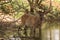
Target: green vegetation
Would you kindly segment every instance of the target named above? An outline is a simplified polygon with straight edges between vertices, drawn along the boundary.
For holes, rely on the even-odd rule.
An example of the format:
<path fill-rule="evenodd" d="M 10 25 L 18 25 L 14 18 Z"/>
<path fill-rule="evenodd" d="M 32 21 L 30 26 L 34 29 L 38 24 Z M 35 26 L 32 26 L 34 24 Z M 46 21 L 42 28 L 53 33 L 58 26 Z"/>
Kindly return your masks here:
<path fill-rule="evenodd" d="M 53 3 L 51 3 L 48 5 L 42 3 L 42 2 L 46 2 L 47 1 L 39 0 L 39 2 L 35 0 L 35 1 L 31 0 L 30 1 L 28 0 L 26 1 L 25 0 L 23 1 L 23 0 L 11 0 L 11 1 L 2 1 L 2 0 L 0 1 L 0 10 L 2 14 L 0 15 L 1 18 L 1 15 L 5 15 L 2 20 L 0 20 L 0 37 L 9 38 L 12 34 L 13 36 L 19 36 L 20 37 L 20 36 L 26 37 L 27 36 L 27 37 L 30 37 L 33 36 L 34 32 L 31 33 L 32 30 L 33 30 L 30 26 L 32 24 L 33 25 L 32 23 L 33 23 L 34 21 L 31 19 L 31 17 L 29 17 L 31 15 L 31 16 L 34 16 L 32 17 L 34 19 L 33 17 L 35 17 L 36 16 L 39 15 L 39 17 L 40 19 L 38 19 L 39 21 L 35 23 L 38 27 L 35 28 L 35 33 L 37 33 L 35 34 L 35 37 L 39 37 L 40 40 L 41 38 L 45 38 L 43 37 L 47 31 L 47 30 L 60 29 L 59 25 L 60 26 L 60 11 L 59 8 L 56 7 L 54 6 L 52 6 Z M 7 21 L 5 22 L 3 20 L 6 15 L 12 16 L 13 19 L 15 18 L 15 20 L 13 20 L 14 22 L 8 22 Z M 27 16 L 27 18 L 24 18 L 24 21 L 25 21 L 25 19 L 27 19 L 27 21 L 26 21 L 27 23 L 24 24 L 23 26 L 20 22 L 19 20 L 22 18 L 22 16 L 24 16 L 25 14 L 28 14 L 29 16 Z M 31 24 L 28 22 L 29 20 L 28 19 L 30 18 L 30 22 L 33 21 L 33 22 L 31 23 Z M 60 2 L 60 1 L 57 0 L 54 0 L 54 1 Z M 24 27 L 27 26 L 28 23 L 28 27 Z M 34 39 L 39 40 L 37 38 Z M 40 24 L 38 24 L 40 22 Z M 27 38 L 26 40 L 28 40 Z M 42 39 L 42 40 L 44 40 L 44 39 Z M 39 35 L 39 36 L 36 36 Z M 51 0 L 49 2 L 50 2 Z M 39 2 L 41 2 L 39 3 Z M 47 10 L 49 10 L 47 11 Z M 35 19 L 35 20 L 37 20 Z M 16 21 L 16 20 L 18 20 Z M 43 33 L 41 34 L 41 33 Z M 43 35 L 41 36 L 41 35 Z M 45 11 L 46 11 L 46 12 Z M 29 18 L 28 17 L 29 17 Z M 12 19 L 11 19 L 12 20 Z M 35 26 L 34 26 L 35 27 Z M 40 34 L 39 34 L 40 33 Z"/>

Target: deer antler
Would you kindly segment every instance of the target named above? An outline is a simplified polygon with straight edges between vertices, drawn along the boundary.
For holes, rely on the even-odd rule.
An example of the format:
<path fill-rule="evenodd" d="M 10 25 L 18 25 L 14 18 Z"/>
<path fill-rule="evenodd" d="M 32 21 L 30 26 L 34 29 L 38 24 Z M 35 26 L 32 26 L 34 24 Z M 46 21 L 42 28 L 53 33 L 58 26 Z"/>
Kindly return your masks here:
<path fill-rule="evenodd" d="M 35 6 L 37 3 L 37 7 L 40 9 L 44 10 L 44 12 L 39 11 L 41 10 L 38 11 L 40 12 L 44 14 L 46 14 L 50 12 L 51 10 L 52 5 L 52 1 L 50 0 L 50 7 L 46 10 L 44 9 L 44 5 L 40 3 L 42 3 L 42 0 L 36 0 Z M 35 9 L 37 12 L 38 10 L 38 9 Z"/>
<path fill-rule="evenodd" d="M 29 3 L 31 6 L 31 0 L 27 0 Z"/>
<path fill-rule="evenodd" d="M 52 5 L 52 1 L 50 0 L 50 6 L 45 12 L 44 10 L 44 14 L 46 14 L 50 12 L 52 8 L 51 9 Z"/>
<path fill-rule="evenodd" d="M 39 6 L 41 4 L 43 0 L 40 0 L 38 3 Z"/>

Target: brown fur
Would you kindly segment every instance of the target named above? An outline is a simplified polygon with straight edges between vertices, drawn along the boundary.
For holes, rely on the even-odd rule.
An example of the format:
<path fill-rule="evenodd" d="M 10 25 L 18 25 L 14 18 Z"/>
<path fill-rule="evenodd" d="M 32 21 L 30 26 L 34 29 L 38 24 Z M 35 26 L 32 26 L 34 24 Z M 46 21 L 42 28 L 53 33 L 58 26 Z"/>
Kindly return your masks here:
<path fill-rule="evenodd" d="M 38 26 L 40 19 L 39 20 L 39 15 L 35 15 L 29 14 L 24 14 L 21 19 L 22 23 L 22 25 L 24 25 L 32 27 L 32 26 L 35 27 L 33 26 Z"/>

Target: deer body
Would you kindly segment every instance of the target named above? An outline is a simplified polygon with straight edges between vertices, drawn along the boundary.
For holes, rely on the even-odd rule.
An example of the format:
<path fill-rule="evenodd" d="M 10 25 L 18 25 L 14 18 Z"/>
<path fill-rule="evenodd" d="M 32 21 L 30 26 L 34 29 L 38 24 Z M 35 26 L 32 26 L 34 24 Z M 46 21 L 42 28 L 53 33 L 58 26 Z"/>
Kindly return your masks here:
<path fill-rule="evenodd" d="M 31 26 L 29 27 L 34 27 L 38 25 L 40 20 L 39 17 L 39 15 L 35 15 L 29 14 L 24 14 L 21 19 L 22 23 L 22 25 Z"/>

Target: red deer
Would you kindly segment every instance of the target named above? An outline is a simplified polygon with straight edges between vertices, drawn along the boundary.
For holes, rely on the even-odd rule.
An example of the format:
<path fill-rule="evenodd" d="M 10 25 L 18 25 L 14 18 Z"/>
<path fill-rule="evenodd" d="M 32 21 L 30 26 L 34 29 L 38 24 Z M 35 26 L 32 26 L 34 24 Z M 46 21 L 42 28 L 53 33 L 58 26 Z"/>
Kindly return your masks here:
<path fill-rule="evenodd" d="M 29 13 L 25 13 L 21 18 L 21 22 L 23 22 L 21 24 L 25 26 L 26 29 L 25 30 L 29 28 L 31 28 L 31 30 L 32 36 L 36 34 L 33 33 L 35 32 L 35 28 L 38 28 L 40 23 L 40 19 L 39 14 L 37 14 L 33 15 Z M 25 32 L 25 34 L 26 34 L 26 33 Z"/>

